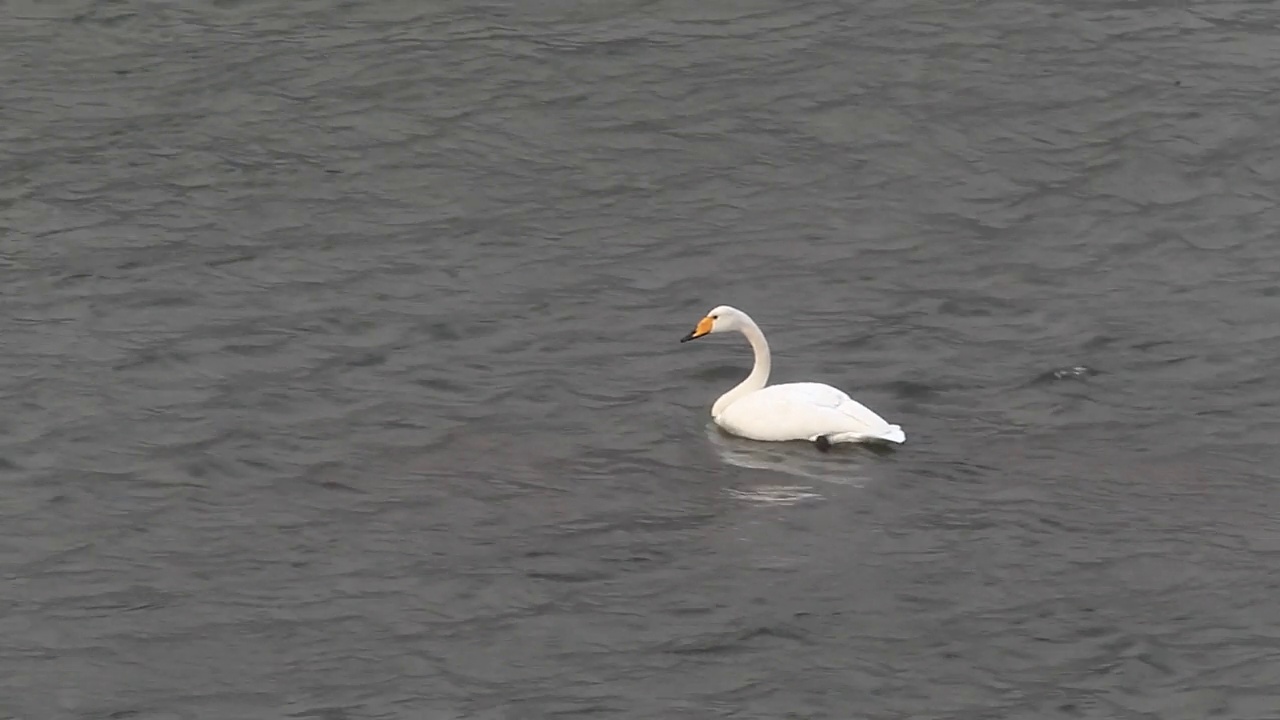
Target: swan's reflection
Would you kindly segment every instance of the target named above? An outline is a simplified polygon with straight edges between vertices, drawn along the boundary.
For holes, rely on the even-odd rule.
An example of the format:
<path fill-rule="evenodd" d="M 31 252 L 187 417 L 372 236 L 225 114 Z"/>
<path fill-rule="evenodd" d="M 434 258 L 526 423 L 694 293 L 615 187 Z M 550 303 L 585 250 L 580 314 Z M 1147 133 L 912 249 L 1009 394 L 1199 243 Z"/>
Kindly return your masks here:
<path fill-rule="evenodd" d="M 743 468 L 766 471 L 814 481 L 862 487 L 871 480 L 857 448 L 849 449 L 840 447 L 827 453 L 820 452 L 811 444 L 800 442 L 778 443 L 756 442 L 728 435 L 711 421 L 706 426 L 706 435 L 719 456 L 726 463 Z M 736 489 L 732 494 L 760 501 L 789 503 L 820 496 L 813 487 L 786 485 L 757 486 L 748 492 Z"/>

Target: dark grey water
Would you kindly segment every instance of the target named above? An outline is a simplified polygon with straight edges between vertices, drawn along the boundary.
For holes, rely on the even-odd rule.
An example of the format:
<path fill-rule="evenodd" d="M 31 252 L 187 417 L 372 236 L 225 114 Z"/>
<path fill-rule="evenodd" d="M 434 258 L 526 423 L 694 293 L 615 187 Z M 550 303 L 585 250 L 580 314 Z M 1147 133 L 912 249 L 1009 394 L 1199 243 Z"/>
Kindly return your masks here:
<path fill-rule="evenodd" d="M 1267 2 L 832 1 L 439 3 L 30 1 L 0 4 L 0 363 L 0 719 L 740 718 L 1274 718 L 1280 716 L 1280 421 L 1280 205 L 1280 13 Z M 709 307 L 739 305 L 761 322 L 775 349 L 775 379 L 836 383 L 906 429 L 909 443 L 894 453 L 745 444 L 708 429 L 708 407 L 750 364 L 741 340 L 676 342 Z"/>

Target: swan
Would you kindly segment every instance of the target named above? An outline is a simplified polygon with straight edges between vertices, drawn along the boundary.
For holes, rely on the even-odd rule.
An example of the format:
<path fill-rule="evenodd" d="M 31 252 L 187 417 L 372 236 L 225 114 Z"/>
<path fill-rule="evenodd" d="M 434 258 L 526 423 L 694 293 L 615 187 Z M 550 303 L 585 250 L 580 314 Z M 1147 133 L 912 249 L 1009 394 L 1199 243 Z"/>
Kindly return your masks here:
<path fill-rule="evenodd" d="M 802 382 L 766 386 L 771 370 L 771 354 L 763 332 L 748 314 L 731 306 L 721 305 L 708 312 L 690 333 L 681 339 L 682 343 L 716 333 L 738 331 L 746 337 L 754 351 L 754 366 L 747 378 L 717 399 L 710 410 L 714 422 L 729 433 L 757 441 L 779 441 L 808 440 L 825 452 L 834 444 L 879 441 L 901 444 L 906 437 L 900 426 L 890 423 L 837 388 L 822 383 Z"/>

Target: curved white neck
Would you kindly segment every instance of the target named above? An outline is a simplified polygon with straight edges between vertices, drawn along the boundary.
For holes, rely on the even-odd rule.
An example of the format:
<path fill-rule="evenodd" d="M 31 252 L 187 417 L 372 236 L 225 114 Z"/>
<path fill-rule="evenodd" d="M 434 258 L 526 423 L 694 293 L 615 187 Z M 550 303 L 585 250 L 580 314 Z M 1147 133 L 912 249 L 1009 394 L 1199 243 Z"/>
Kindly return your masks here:
<path fill-rule="evenodd" d="M 719 398 L 712 407 L 712 417 L 717 417 L 735 401 L 745 395 L 764 388 L 771 372 L 771 356 L 768 344 L 761 329 L 752 321 L 747 319 L 741 331 L 751 344 L 754 355 L 754 366 L 747 378 Z"/>

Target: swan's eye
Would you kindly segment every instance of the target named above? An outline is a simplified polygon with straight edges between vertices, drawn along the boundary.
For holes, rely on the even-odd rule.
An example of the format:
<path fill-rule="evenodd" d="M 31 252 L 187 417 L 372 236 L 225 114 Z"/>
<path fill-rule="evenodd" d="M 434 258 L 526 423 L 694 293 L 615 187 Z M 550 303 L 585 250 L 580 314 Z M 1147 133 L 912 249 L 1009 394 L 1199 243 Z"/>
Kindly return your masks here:
<path fill-rule="evenodd" d="M 712 320 L 714 320 L 718 319 L 719 316 L 714 314 L 710 316 Z"/>

